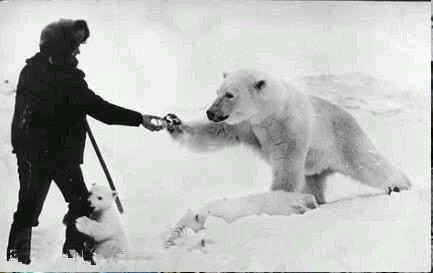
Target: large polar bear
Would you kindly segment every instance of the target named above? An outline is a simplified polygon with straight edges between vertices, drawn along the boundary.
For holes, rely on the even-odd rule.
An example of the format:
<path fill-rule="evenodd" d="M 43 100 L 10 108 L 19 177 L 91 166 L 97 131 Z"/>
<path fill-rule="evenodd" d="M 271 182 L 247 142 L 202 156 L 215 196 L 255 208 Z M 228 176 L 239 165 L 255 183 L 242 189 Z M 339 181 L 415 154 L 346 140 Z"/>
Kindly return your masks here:
<path fill-rule="evenodd" d="M 81 232 L 93 238 L 95 243 L 91 246 L 94 250 L 94 253 L 104 258 L 115 258 L 124 253 L 128 250 L 128 241 L 118 214 L 113 205 L 114 197 L 115 199 L 117 193 L 112 191 L 108 188 L 103 186 L 93 185 L 90 191 L 90 195 L 88 200 L 93 211 L 89 217 L 83 216 L 76 220 L 76 228 Z"/>
<path fill-rule="evenodd" d="M 206 113 L 210 122 L 202 123 L 191 123 L 183 122 L 171 113 L 166 118 L 168 122 L 167 129 L 174 138 L 198 150 L 210 150 L 235 144 L 244 143 L 254 148 L 272 166 L 273 176 L 271 189 L 292 192 L 310 193 L 314 195 L 318 203 L 325 203 L 326 177 L 335 172 L 341 173 L 369 186 L 386 190 L 388 192 L 410 189 L 410 182 L 404 174 L 393 166 L 380 154 L 352 116 L 340 107 L 318 97 L 307 95 L 291 86 L 285 81 L 263 72 L 252 70 L 240 70 L 229 74 L 224 74 L 224 80 L 217 92 L 217 97 Z"/>

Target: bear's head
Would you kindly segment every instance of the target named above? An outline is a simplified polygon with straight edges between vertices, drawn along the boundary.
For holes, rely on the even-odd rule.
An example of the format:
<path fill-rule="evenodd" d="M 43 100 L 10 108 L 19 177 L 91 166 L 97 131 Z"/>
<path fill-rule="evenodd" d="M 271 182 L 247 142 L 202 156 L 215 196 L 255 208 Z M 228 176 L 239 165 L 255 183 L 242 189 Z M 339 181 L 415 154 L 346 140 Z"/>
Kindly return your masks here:
<path fill-rule="evenodd" d="M 117 195 L 117 193 L 104 186 L 96 185 L 94 183 L 91 189 L 90 188 L 88 200 L 90 204 L 90 206 L 93 210 L 94 212 L 98 212 L 103 211 L 109 209 L 112 205 L 114 199 Z"/>
<path fill-rule="evenodd" d="M 217 92 L 217 97 L 206 113 L 209 120 L 213 122 L 220 122 L 224 121 L 229 124 L 236 124 L 247 120 L 253 122 L 259 122 L 277 110 L 278 106 L 277 102 L 281 100 L 283 87 L 281 81 L 273 78 L 269 75 L 259 71 L 251 70 L 239 70 L 229 74 L 223 73 L 224 80 Z"/>

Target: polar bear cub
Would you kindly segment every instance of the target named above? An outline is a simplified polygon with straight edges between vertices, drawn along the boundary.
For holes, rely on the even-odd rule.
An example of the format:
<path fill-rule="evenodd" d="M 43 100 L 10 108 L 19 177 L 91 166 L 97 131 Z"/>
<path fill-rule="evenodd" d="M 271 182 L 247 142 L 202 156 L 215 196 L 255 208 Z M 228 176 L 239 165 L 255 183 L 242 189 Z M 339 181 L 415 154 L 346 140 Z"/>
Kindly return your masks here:
<path fill-rule="evenodd" d="M 89 193 L 90 193 L 88 200 L 93 211 L 89 217 L 84 216 L 77 219 L 76 222 L 76 226 L 79 231 L 93 238 L 95 242 L 94 249 L 95 254 L 103 257 L 104 258 L 112 258 L 116 257 L 120 254 L 126 253 L 128 249 L 128 241 L 119 216 L 113 204 L 114 199 L 117 195 L 117 193 L 104 186 L 95 185 L 94 184 Z"/>

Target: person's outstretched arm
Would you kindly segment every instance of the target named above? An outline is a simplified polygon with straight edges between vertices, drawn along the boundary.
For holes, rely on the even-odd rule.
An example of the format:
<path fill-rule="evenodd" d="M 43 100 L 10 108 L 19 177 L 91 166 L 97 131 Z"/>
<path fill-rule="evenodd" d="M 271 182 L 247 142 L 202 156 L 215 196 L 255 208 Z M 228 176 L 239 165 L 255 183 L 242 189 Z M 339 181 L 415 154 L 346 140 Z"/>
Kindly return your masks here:
<path fill-rule="evenodd" d="M 149 130 L 153 131 L 162 129 L 162 127 L 151 123 L 152 119 L 159 119 L 158 117 L 150 115 L 143 115 L 139 112 L 118 106 L 107 101 L 102 98 L 89 89 L 84 79 L 81 78 L 74 81 L 70 96 L 72 100 L 82 111 L 100 121 L 110 125 L 116 125 L 137 126 L 142 125 Z"/>

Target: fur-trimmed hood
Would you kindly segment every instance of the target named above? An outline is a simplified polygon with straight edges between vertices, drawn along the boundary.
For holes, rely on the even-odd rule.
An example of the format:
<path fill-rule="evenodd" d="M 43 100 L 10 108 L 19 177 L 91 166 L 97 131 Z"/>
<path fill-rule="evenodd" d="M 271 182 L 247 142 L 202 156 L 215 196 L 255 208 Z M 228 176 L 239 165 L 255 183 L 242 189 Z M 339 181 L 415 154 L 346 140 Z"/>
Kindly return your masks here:
<path fill-rule="evenodd" d="M 63 59 L 69 56 L 80 43 L 81 42 L 77 40 L 76 35 L 77 31 L 83 30 L 85 35 L 81 43 L 88 39 L 90 34 L 89 29 L 85 20 L 60 19 L 60 20 L 51 23 L 44 28 L 41 33 L 39 46 L 42 53 L 46 55 L 56 59 L 58 58 Z"/>

